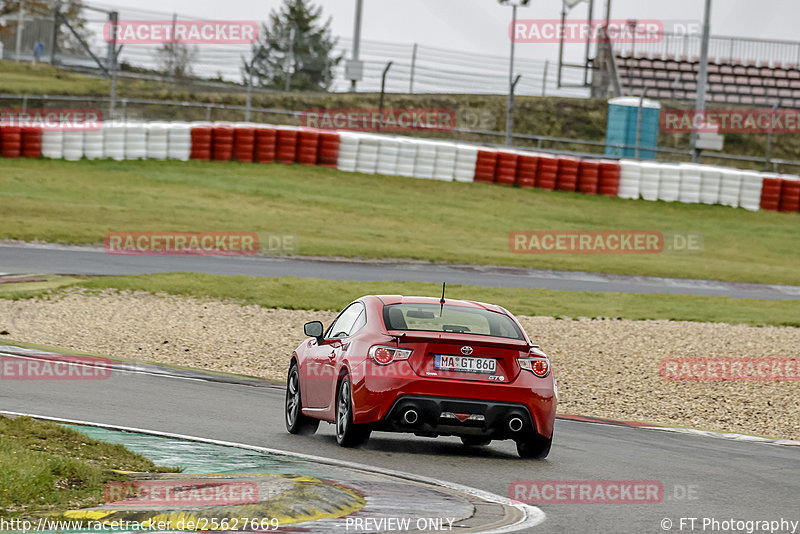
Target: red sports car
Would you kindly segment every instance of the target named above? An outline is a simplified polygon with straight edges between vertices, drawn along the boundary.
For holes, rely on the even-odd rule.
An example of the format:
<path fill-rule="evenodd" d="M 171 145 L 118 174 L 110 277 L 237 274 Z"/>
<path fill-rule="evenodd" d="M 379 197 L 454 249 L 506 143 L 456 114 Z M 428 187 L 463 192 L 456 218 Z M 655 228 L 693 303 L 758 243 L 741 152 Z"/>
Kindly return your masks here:
<path fill-rule="evenodd" d="M 500 306 L 470 301 L 391 295 L 362 297 L 346 307 L 326 331 L 319 320 L 305 324 L 304 331 L 308 337 L 292 354 L 288 375 L 285 416 L 287 430 L 294 434 L 313 434 L 321 421 L 335 423 L 337 443 L 346 447 L 365 443 L 372 431 L 412 432 L 417 435 L 434 437 L 445 435 L 459 436 L 466 446 L 481 446 L 497 439 L 514 439 L 520 457 L 543 458 L 550 452 L 557 401 L 557 386 L 548 358 L 529 338 L 516 318 Z"/>

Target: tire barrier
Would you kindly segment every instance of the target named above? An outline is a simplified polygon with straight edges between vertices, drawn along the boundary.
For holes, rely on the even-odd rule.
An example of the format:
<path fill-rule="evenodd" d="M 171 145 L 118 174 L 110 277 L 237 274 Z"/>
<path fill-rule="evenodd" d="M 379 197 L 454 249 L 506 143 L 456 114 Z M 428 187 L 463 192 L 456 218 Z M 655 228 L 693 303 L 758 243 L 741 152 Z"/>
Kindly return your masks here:
<path fill-rule="evenodd" d="M 125 141 L 126 127 L 124 122 L 118 121 L 105 122 L 103 128 L 103 157 L 120 161 L 125 159 Z"/>
<path fill-rule="evenodd" d="M 21 149 L 20 156 L 28 158 L 37 158 L 41 155 L 42 147 L 42 131 L 40 127 L 21 127 Z"/>
<path fill-rule="evenodd" d="M 141 122 L 130 121 L 124 124 L 124 129 L 125 133 L 124 144 L 125 160 L 147 159 L 147 128 L 145 123 Z M 65 142 L 66 140 L 66 131 L 65 133 Z"/>
<path fill-rule="evenodd" d="M 192 147 L 191 127 L 189 123 L 183 122 L 174 122 L 169 124 L 168 135 L 168 146 L 167 157 L 172 160 L 187 161 L 190 159 Z"/>
<path fill-rule="evenodd" d="M 580 159 L 568 156 L 562 156 L 558 158 L 559 166 L 555 189 L 561 191 L 575 191 L 577 187 Z"/>
<path fill-rule="evenodd" d="M 700 203 L 701 196 L 702 176 L 703 167 L 699 165 L 689 164 L 681 164 L 680 170 L 679 201 L 683 203 Z"/>
<path fill-rule="evenodd" d="M 63 131 L 63 159 L 70 161 L 78 161 L 84 156 L 84 132 L 81 130 Z"/>
<path fill-rule="evenodd" d="M 416 143 L 417 149 L 417 153 L 415 161 L 413 177 L 423 179 L 433 179 L 434 175 L 437 147 L 437 142 L 426 140 L 418 140 Z"/>
<path fill-rule="evenodd" d="M 762 191 L 762 177 L 759 173 L 752 171 L 742 171 L 741 195 L 740 195 L 739 206 L 748 210 L 753 211 L 759 210 Z"/>
<path fill-rule="evenodd" d="M 621 176 L 621 166 L 619 162 L 611 160 L 600 160 L 600 170 L 598 188 L 599 194 L 606 196 L 618 196 Z"/>
<path fill-rule="evenodd" d="M 458 144 L 456 148 L 457 150 L 456 155 L 454 175 L 454 180 L 459 182 L 470 183 L 474 181 L 475 176 L 475 172 L 478 154 L 478 148 L 472 145 Z"/>
<path fill-rule="evenodd" d="M 586 194 L 597 194 L 599 186 L 600 162 L 595 160 L 581 160 L 578 173 L 577 191 Z"/>
<path fill-rule="evenodd" d="M 497 164 L 495 176 L 495 183 L 502 185 L 512 186 L 516 183 L 517 167 L 519 158 L 519 154 L 514 152 L 500 151 L 498 154 Z"/>
<path fill-rule="evenodd" d="M 539 165 L 539 156 L 527 153 L 520 153 L 517 164 L 517 173 L 516 180 L 520 187 L 525 188 L 531 188 L 535 187 L 537 174 Z"/>
<path fill-rule="evenodd" d="M 42 151 L 41 153 L 42 157 L 54 159 L 63 159 L 63 132 L 50 130 L 46 130 L 42 132 Z"/>
<path fill-rule="evenodd" d="M 480 148 L 477 154 L 474 178 L 475 182 L 493 183 L 495 179 L 498 156 L 498 151 L 490 149 Z"/>
<path fill-rule="evenodd" d="M 93 160 L 102 159 L 105 157 L 104 152 L 104 129 L 84 130 L 84 139 L 83 154 L 86 159 Z"/>
<path fill-rule="evenodd" d="M 21 156 L 22 150 L 22 128 L 15 126 L 3 126 L 0 130 L 0 156 L 7 158 L 17 158 Z"/>
<path fill-rule="evenodd" d="M 318 165 L 333 168 L 337 168 L 340 141 L 340 137 L 338 133 L 334 132 L 328 132 L 324 131 L 320 133 L 319 150 L 317 162 Z"/>
<path fill-rule="evenodd" d="M 779 211 L 780 202 L 781 200 L 782 180 L 779 175 L 762 175 L 762 192 L 760 202 L 760 209 L 762 210 Z"/>
<path fill-rule="evenodd" d="M 277 150 L 277 129 L 268 127 L 258 127 L 255 131 L 255 135 L 254 158 L 257 163 L 272 163 L 276 160 Z"/>
<path fill-rule="evenodd" d="M 150 159 L 165 160 L 168 156 L 169 134 L 170 124 L 161 122 L 146 123 L 146 157 Z"/>
<path fill-rule="evenodd" d="M 796 213 L 800 211 L 800 180 L 796 177 L 783 177 L 781 187 L 781 193 L 779 207 L 779 212 L 787 212 Z"/>
<path fill-rule="evenodd" d="M 661 165 L 658 192 L 658 199 L 667 202 L 674 202 L 678 201 L 680 196 L 681 176 L 681 166 L 673 164 L 671 165 Z"/>
<path fill-rule="evenodd" d="M 556 187 L 559 171 L 559 159 L 554 156 L 548 155 L 540 155 L 538 159 L 538 170 L 536 180 L 535 187 L 548 190 L 554 190 Z"/>
<path fill-rule="evenodd" d="M 213 138 L 213 128 L 209 123 L 195 122 L 191 124 L 190 138 L 191 136 L 191 144 L 190 159 L 205 161 L 211 161 Z"/>
<path fill-rule="evenodd" d="M 0 126 L 0 157 L 12 158 L 93 159 L 209 160 L 314 165 L 336 168 L 343 171 L 464 182 L 478 182 L 619 197 L 625 199 L 708 204 L 792 213 L 800 212 L 800 181 L 798 177 L 686 163 L 679 164 L 650 161 L 595 159 L 486 147 L 468 144 L 397 136 L 246 123 L 106 121 L 96 130 L 51 131 L 35 127 Z"/>
<path fill-rule="evenodd" d="M 652 162 L 643 162 L 640 167 L 641 171 L 641 178 L 639 190 L 639 194 L 642 199 L 650 201 L 654 201 L 658 200 L 660 185 L 660 178 L 662 165 Z"/>
<path fill-rule="evenodd" d="M 276 148 L 276 161 L 285 164 L 294 164 L 297 158 L 297 149 L 299 133 L 299 129 L 293 127 L 281 126 L 276 128 L 277 133 Z"/>
<path fill-rule="evenodd" d="M 356 162 L 356 172 L 368 174 L 375 174 L 377 170 L 380 135 L 362 134 L 359 143 L 359 147 Z"/>
<path fill-rule="evenodd" d="M 741 193 L 742 171 L 726 168 L 721 171 L 722 175 L 719 199 L 719 204 L 734 207 L 739 207 L 739 201 Z"/>
<path fill-rule="evenodd" d="M 399 145 L 397 167 L 396 172 L 398 176 L 409 177 L 414 177 L 414 172 L 416 163 L 417 151 L 417 144 L 414 139 L 401 137 L 399 139 Z"/>
<path fill-rule="evenodd" d="M 455 174 L 455 168 L 458 149 L 456 144 L 445 142 L 439 142 L 436 147 L 436 157 L 434 167 L 434 179 L 444 181 L 453 181 Z"/>
<path fill-rule="evenodd" d="M 212 136 L 211 159 L 215 161 L 229 161 L 232 159 L 234 150 L 234 128 L 232 124 L 216 123 L 212 127 Z"/>
<path fill-rule="evenodd" d="M 298 164 L 313 166 L 317 165 L 320 141 L 320 131 L 308 128 L 304 128 L 299 131 L 298 135 L 296 160 Z"/>
<path fill-rule="evenodd" d="M 233 156 L 236 161 L 250 163 L 254 161 L 255 153 L 255 125 L 248 123 L 240 123 L 235 125 L 234 132 Z"/>
<path fill-rule="evenodd" d="M 340 137 L 339 152 L 337 160 L 337 169 L 341 171 L 352 172 L 356 171 L 358 151 L 359 151 L 360 137 L 358 134 L 350 132 L 341 132 Z"/>
<path fill-rule="evenodd" d="M 400 148 L 400 141 L 396 138 L 390 137 L 380 138 L 377 156 L 377 164 L 376 173 L 384 175 L 396 175 L 398 171 L 398 163 Z"/>
<path fill-rule="evenodd" d="M 703 166 L 701 173 L 701 185 L 700 202 L 706 204 L 718 204 L 719 202 L 722 177 L 722 170 L 719 168 L 707 166 Z"/>
<path fill-rule="evenodd" d="M 622 160 L 620 163 L 620 178 L 618 192 L 618 197 L 625 199 L 636 199 L 640 198 L 642 170 L 642 163 L 634 160 Z"/>

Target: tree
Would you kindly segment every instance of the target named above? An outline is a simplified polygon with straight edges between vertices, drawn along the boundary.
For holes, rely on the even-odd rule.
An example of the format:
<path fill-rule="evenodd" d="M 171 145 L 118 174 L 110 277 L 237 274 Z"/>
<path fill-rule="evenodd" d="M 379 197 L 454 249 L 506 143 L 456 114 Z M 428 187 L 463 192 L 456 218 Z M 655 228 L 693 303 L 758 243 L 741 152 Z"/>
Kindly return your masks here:
<path fill-rule="evenodd" d="M 70 1 L 61 4 L 61 13 L 68 22 L 85 41 L 89 40 L 90 32 L 86 26 L 88 22 L 82 13 L 83 4 L 79 1 Z M 4 38 L 15 32 L 17 21 L 16 16 L 19 10 L 20 0 L 0 0 L 0 35 Z M 57 0 L 23 0 L 23 6 L 26 19 L 33 18 L 52 21 Z M 64 24 L 59 26 L 58 47 L 60 51 L 78 53 L 84 52 L 82 45 Z M 45 54 L 49 54 L 50 50 L 46 48 Z"/>
<path fill-rule="evenodd" d="M 254 85 L 282 90 L 286 88 L 288 75 L 290 89 L 305 91 L 327 91 L 333 80 L 333 70 L 341 60 L 342 56 L 333 56 L 333 50 L 338 41 L 331 36 L 330 17 L 322 24 L 322 8 L 314 5 L 311 0 L 285 0 L 279 11 L 271 10 L 268 24 L 262 25 L 258 41 L 252 45 L 252 73 Z M 246 83 L 251 74 L 250 59 L 244 57 L 242 70 Z"/>
<path fill-rule="evenodd" d="M 194 76 L 193 64 L 197 56 L 197 46 L 191 47 L 181 43 L 168 43 L 161 46 L 158 51 L 159 70 L 169 77 L 178 80 L 185 80 Z"/>

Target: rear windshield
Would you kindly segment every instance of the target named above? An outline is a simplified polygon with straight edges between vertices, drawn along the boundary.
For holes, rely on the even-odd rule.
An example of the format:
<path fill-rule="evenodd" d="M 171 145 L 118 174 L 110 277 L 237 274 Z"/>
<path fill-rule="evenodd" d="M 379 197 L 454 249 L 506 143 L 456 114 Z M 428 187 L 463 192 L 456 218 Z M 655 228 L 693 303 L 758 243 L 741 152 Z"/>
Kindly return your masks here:
<path fill-rule="evenodd" d="M 444 332 L 461 333 L 490 336 L 520 340 L 524 340 L 523 334 L 513 320 L 503 314 L 481 309 L 446 304 L 442 307 L 438 304 L 396 304 L 384 306 L 383 311 L 384 321 L 388 330 Z"/>

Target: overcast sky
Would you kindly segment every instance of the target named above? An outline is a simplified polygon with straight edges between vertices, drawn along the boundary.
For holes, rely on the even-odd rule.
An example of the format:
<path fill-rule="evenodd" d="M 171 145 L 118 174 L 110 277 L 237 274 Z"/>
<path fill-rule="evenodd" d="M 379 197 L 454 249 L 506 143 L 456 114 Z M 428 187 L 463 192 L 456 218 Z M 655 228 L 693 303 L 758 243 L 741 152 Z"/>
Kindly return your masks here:
<path fill-rule="evenodd" d="M 507 32 L 512 8 L 500 6 L 496 0 L 364 0 L 363 39 L 399 43 L 411 43 L 492 54 L 505 54 L 508 48 Z M 800 19 L 800 0 L 713 0 L 712 15 L 712 34 L 773 39 L 800 40 L 796 22 Z M 281 4 L 281 0 L 101 0 L 96 2 L 89 3 L 117 6 L 125 18 L 125 8 L 134 8 L 213 19 L 228 19 L 265 20 L 270 11 Z M 704 0 L 612 0 L 612 18 L 624 19 L 702 20 Z M 355 0 L 323 0 L 317 2 L 332 19 L 332 27 L 335 35 L 352 37 Z M 520 9 L 520 18 L 556 19 L 560 16 L 561 0 L 532 0 L 530 7 Z M 521 57 L 553 59 L 553 48 L 548 45 L 520 45 Z M 586 4 L 581 4 L 570 13 L 576 18 L 586 18 Z M 595 0 L 597 13 L 604 10 L 605 0 Z"/>

